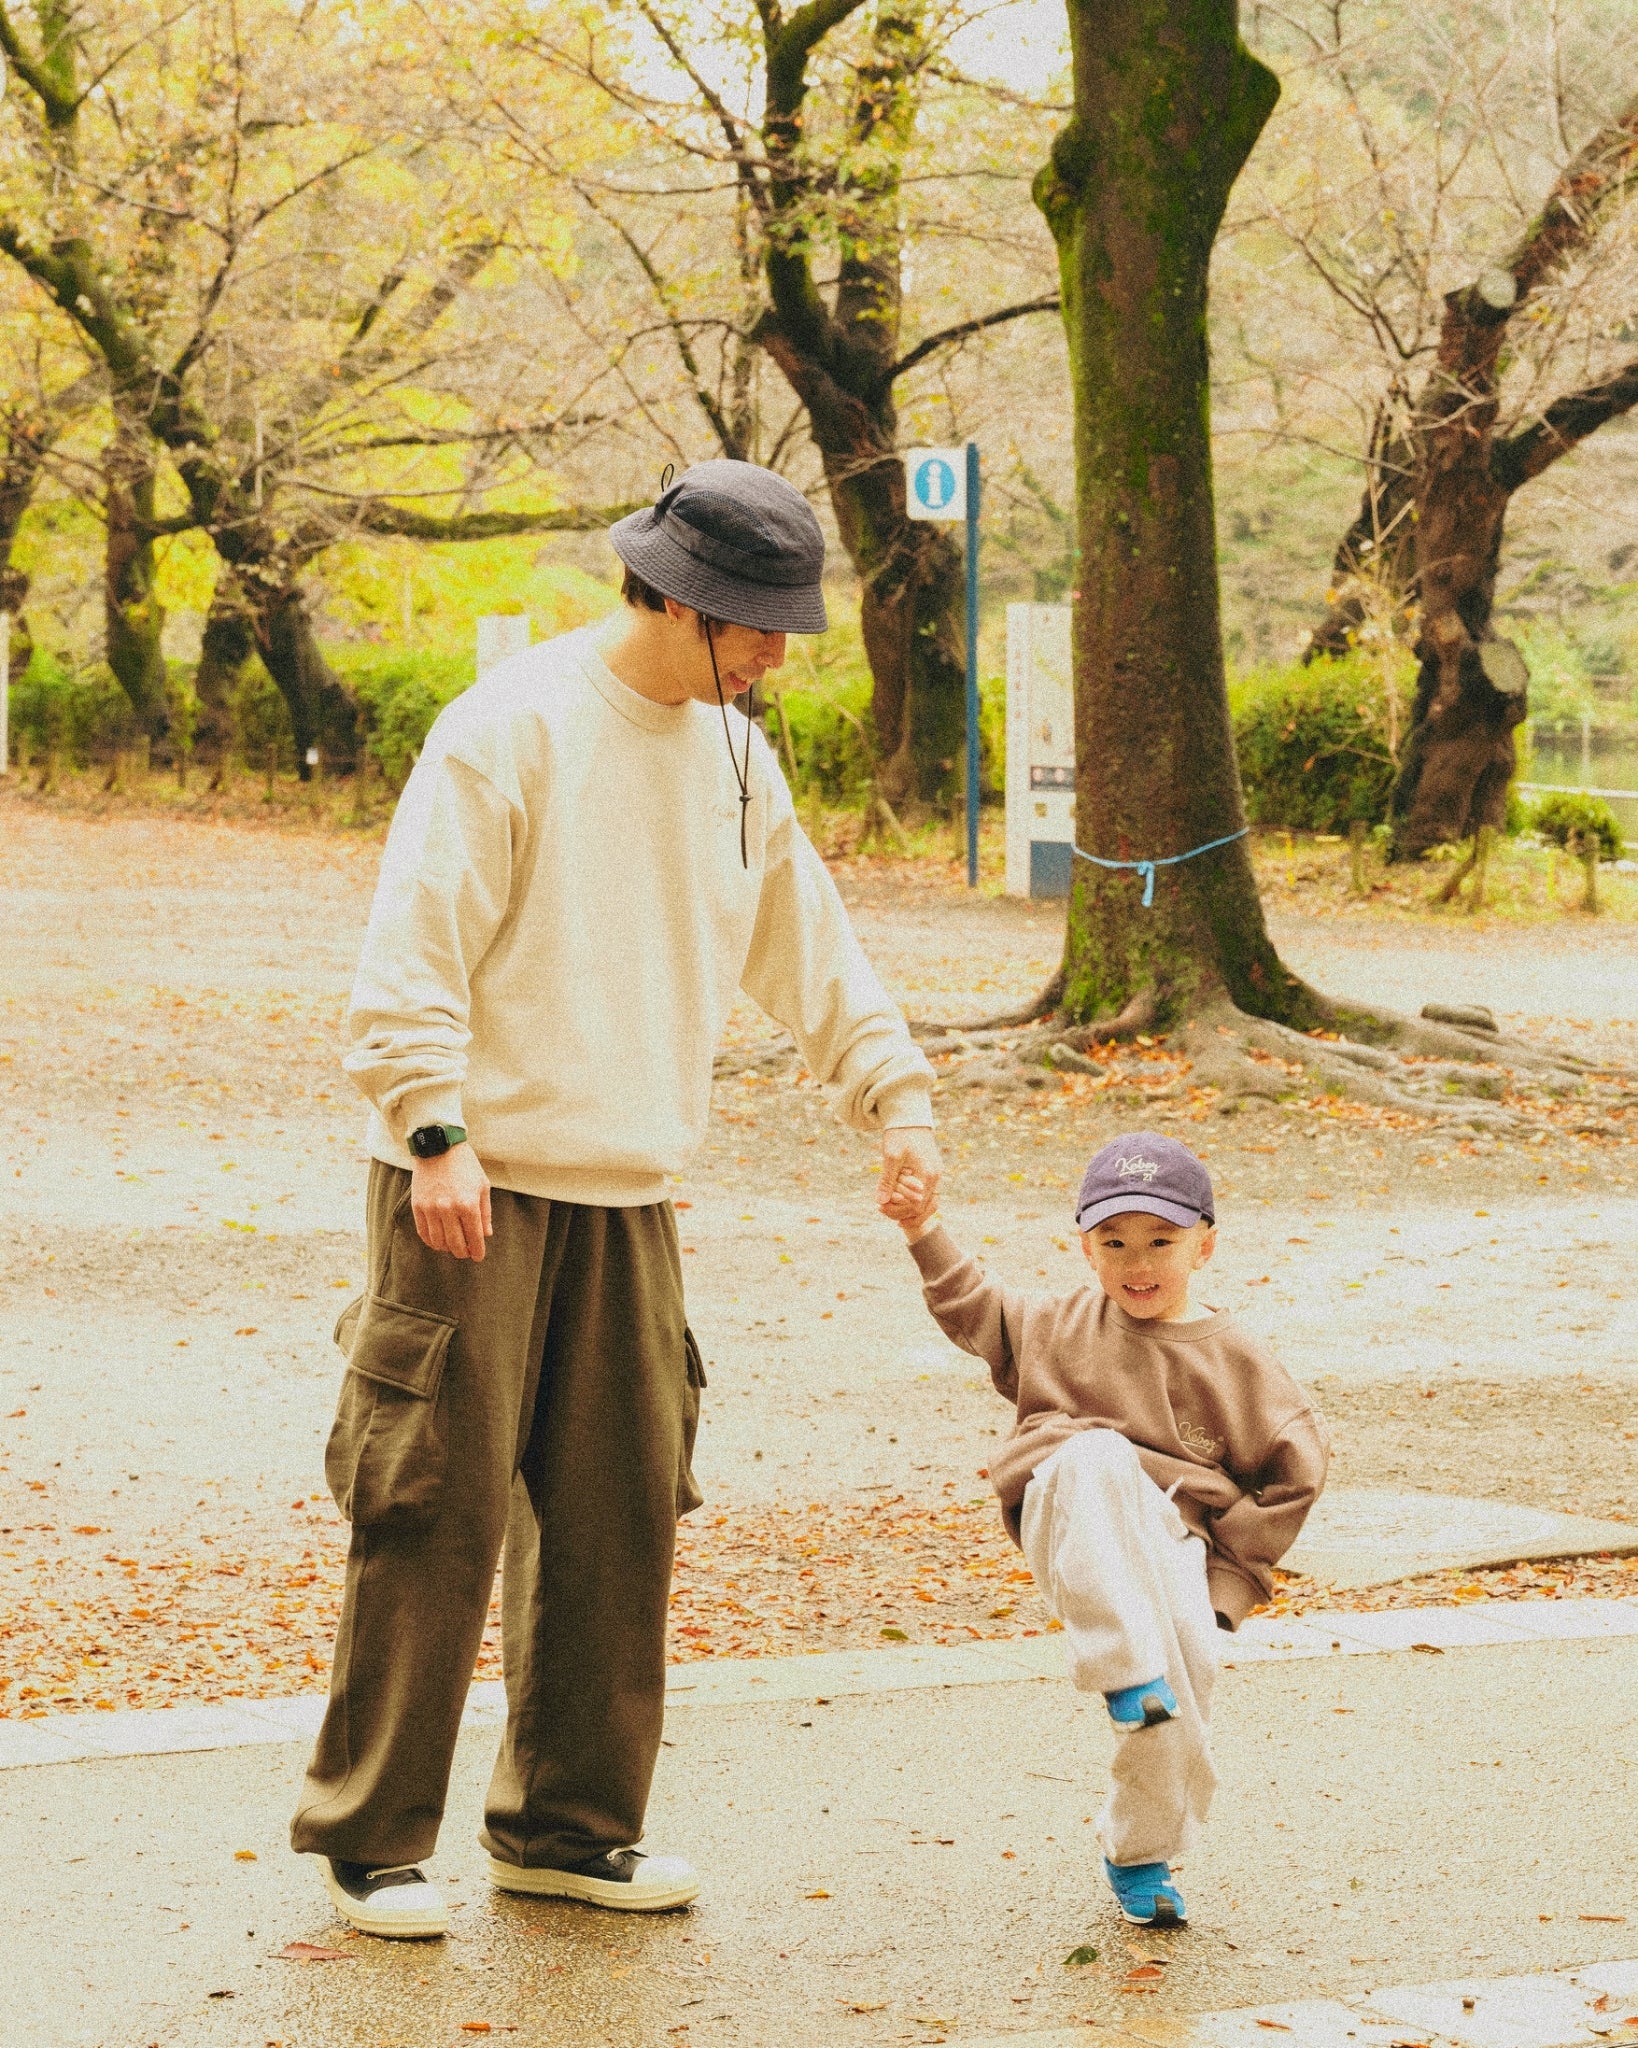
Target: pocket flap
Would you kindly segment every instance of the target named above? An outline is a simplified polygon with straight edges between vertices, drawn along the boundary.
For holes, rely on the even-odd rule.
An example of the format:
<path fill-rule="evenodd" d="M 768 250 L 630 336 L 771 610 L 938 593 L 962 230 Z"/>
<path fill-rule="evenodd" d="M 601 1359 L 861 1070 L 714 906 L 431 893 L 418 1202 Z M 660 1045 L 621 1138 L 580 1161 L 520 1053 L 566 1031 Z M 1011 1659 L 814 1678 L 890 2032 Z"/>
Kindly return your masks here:
<path fill-rule="evenodd" d="M 343 1310 L 334 1327 L 333 1340 L 345 1356 L 350 1356 L 354 1338 L 366 1297 L 361 1295 L 352 1300 Z"/>
<path fill-rule="evenodd" d="M 397 1387 L 413 1395 L 430 1400 L 437 1396 L 448 1347 L 457 1325 L 449 1318 L 370 1295 L 364 1299 L 349 1349 L 349 1367 L 362 1376 Z"/>

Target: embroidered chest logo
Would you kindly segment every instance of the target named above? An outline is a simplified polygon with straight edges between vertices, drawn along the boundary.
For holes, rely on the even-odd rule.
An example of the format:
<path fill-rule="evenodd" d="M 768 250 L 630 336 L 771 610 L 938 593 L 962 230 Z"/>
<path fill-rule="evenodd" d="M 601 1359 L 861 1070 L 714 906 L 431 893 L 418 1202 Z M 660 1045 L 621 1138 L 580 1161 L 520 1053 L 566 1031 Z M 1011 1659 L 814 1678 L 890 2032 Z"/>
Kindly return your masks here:
<path fill-rule="evenodd" d="M 1152 1182 L 1158 1172 L 1158 1163 L 1138 1155 L 1120 1157 L 1116 1163 L 1117 1176 L 1121 1178 L 1135 1178 L 1147 1183 Z"/>
<path fill-rule="evenodd" d="M 1214 1462 L 1220 1458 L 1224 1446 L 1222 1440 L 1209 1434 L 1203 1427 L 1192 1421 L 1183 1421 L 1178 1426 L 1178 1436 L 1187 1449 L 1199 1456 Z"/>

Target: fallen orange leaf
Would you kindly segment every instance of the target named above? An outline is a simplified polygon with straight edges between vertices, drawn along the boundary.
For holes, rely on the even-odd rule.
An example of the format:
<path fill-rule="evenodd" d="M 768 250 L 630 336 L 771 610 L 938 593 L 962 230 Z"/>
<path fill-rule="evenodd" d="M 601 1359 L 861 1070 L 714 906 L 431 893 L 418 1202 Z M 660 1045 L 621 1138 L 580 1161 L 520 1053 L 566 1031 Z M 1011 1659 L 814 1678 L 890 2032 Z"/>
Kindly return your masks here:
<path fill-rule="evenodd" d="M 322 1945 L 299 1941 L 293 1941 L 277 1952 L 277 1959 L 313 1962 L 352 1961 L 357 1959 L 353 1953 Z"/>

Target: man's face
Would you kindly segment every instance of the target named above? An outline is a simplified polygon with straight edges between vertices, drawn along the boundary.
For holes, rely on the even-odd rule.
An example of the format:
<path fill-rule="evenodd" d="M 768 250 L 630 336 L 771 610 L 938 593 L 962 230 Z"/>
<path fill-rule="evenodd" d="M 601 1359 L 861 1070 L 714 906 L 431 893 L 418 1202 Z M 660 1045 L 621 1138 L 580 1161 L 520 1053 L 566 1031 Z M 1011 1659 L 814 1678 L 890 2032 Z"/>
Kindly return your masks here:
<path fill-rule="evenodd" d="M 1187 1313 L 1190 1276 L 1206 1264 L 1215 1249 L 1216 1231 L 1202 1220 L 1186 1228 L 1154 1215 L 1134 1211 L 1106 1219 L 1082 1234 L 1083 1249 L 1106 1294 L 1136 1319 L 1175 1320 Z"/>
<path fill-rule="evenodd" d="M 785 658 L 786 634 L 726 623 L 712 629 L 717 670 L 724 698 L 731 702 L 746 693 L 768 673 L 781 667 Z M 700 624 L 697 612 L 668 599 L 666 615 L 668 625 L 673 679 L 685 696 L 710 705 L 717 701 L 712 665 L 712 645 Z"/>

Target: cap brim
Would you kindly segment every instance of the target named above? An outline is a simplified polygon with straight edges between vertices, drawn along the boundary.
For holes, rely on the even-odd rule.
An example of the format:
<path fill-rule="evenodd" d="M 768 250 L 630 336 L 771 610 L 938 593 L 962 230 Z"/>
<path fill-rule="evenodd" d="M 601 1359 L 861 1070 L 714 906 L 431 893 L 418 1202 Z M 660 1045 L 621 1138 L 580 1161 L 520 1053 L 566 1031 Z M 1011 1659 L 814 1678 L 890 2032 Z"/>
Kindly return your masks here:
<path fill-rule="evenodd" d="M 828 616 L 820 584 L 774 585 L 733 577 L 692 555 L 652 523 L 648 510 L 628 515 L 608 530 L 609 540 L 622 561 L 655 590 L 714 619 L 771 632 L 817 634 L 828 630 Z"/>
<path fill-rule="evenodd" d="M 1159 1198 L 1146 1198 L 1135 1191 L 1094 1202 L 1077 1215 L 1077 1228 L 1084 1233 L 1111 1217 L 1129 1214 L 1154 1215 L 1186 1229 L 1203 1220 L 1209 1223 L 1215 1219 L 1200 1210 Z"/>

